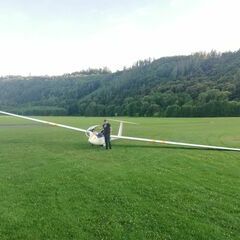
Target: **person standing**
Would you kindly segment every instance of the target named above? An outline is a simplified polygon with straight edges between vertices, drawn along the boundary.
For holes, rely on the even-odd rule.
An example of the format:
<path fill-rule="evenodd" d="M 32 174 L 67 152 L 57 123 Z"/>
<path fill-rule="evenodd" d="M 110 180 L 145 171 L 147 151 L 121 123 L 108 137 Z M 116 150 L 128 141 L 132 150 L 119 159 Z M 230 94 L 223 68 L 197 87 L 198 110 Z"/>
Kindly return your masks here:
<path fill-rule="evenodd" d="M 111 145 L 111 141 L 110 137 L 111 133 L 111 127 L 110 123 L 106 120 L 104 120 L 103 128 L 103 132 L 105 141 L 105 145 L 106 149 L 110 149 L 112 148 Z"/>

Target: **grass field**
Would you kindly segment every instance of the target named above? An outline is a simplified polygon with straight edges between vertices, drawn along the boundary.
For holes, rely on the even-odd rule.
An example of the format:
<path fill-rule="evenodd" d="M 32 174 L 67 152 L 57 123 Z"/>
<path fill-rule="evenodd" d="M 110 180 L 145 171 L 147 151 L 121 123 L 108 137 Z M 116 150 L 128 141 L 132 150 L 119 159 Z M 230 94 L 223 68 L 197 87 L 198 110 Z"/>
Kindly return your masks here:
<path fill-rule="evenodd" d="M 0 121 L 0 239 L 90 239 L 185 239 L 215 239 L 219 240 L 234 239 L 240 239 L 240 152 L 233 152 L 193 149 L 163 146 L 153 144 L 123 141 L 114 142 L 112 151 L 106 151 L 100 147 L 93 147 L 88 144 L 86 137 L 82 134 L 64 129 L 37 124 L 24 120 L 1 116 Z M 240 118 L 170 119 L 144 118 L 129 119 L 141 124 L 125 126 L 125 135 L 179 141 L 235 147 L 240 147 Z M 43 117 L 40 118 L 85 128 L 102 122 L 103 118 Z M 117 133 L 117 124 L 113 123 L 113 130 Z"/>

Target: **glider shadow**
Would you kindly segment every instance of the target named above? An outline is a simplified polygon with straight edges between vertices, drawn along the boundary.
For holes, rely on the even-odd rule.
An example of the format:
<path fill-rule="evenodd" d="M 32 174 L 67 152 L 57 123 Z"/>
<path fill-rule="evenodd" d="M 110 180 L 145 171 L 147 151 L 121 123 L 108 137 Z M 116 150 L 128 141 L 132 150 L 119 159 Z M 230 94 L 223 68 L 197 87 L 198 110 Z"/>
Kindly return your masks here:
<path fill-rule="evenodd" d="M 231 151 L 229 150 L 223 150 L 215 149 L 205 148 L 193 147 L 189 147 L 173 146 L 156 145 L 139 145 L 141 144 L 135 145 L 129 145 L 121 144 L 117 144 L 113 146 L 115 147 L 114 148 L 120 147 L 121 148 L 125 147 L 130 148 L 137 148 L 154 149 L 165 149 L 182 150 L 197 150 L 204 151 L 208 150 L 213 151 Z"/>

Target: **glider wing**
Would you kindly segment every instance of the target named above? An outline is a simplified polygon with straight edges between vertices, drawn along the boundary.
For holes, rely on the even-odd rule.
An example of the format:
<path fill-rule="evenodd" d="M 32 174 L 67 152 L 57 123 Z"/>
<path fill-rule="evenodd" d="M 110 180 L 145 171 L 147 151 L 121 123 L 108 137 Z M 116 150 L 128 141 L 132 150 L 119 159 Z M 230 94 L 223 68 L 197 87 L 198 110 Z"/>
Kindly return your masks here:
<path fill-rule="evenodd" d="M 0 111 L 0 115 L 1 114 L 7 115 L 20 118 L 33 121 L 49 125 L 54 126 L 60 127 L 76 131 L 83 132 L 87 132 L 87 130 L 79 128 L 74 127 L 61 124 L 51 122 L 37 119 L 29 117 L 19 115 L 6 112 L 2 111 Z"/>
<path fill-rule="evenodd" d="M 238 148 L 234 148 L 218 146 L 207 145 L 195 144 L 188 143 L 176 142 L 170 141 L 158 140 L 143 138 L 133 137 L 123 136 L 111 135 L 112 138 L 117 139 L 121 139 L 133 141 L 140 141 L 145 142 L 156 143 L 170 145 L 175 145 L 188 147 L 199 148 L 210 149 L 221 150 L 236 151 L 240 151 L 240 149 Z"/>

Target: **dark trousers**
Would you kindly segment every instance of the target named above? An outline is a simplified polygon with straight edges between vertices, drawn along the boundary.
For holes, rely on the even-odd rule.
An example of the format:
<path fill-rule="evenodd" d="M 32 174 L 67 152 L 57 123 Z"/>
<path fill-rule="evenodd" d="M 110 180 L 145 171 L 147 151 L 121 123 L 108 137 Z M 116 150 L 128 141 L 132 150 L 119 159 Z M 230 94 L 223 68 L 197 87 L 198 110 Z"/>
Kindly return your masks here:
<path fill-rule="evenodd" d="M 106 149 L 111 149 L 111 144 L 110 135 L 109 134 L 105 134 L 104 136 L 105 140 Z"/>

